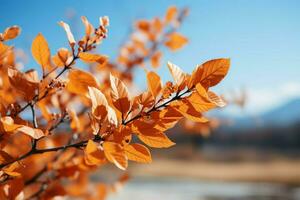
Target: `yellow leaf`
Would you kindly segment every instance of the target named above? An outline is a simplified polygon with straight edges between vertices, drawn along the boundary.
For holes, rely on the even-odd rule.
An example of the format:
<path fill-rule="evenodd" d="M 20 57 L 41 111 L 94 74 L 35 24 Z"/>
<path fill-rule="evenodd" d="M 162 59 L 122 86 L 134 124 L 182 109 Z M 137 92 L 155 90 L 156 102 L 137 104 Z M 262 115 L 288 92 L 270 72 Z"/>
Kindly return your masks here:
<path fill-rule="evenodd" d="M 168 35 L 168 37 L 167 42 L 166 40 L 165 44 L 169 49 L 173 51 L 177 50 L 181 48 L 186 44 L 187 44 L 188 40 L 188 39 L 182 35 L 178 33 L 175 32 Z"/>
<path fill-rule="evenodd" d="M 167 148 L 172 146 L 175 145 L 164 133 L 160 132 L 153 132 L 150 134 L 138 134 L 138 138 L 147 145 L 151 147 L 158 148 Z"/>
<path fill-rule="evenodd" d="M 66 86 L 66 88 L 69 92 L 77 94 L 86 96 L 88 92 L 88 87 L 98 87 L 98 83 L 94 76 L 91 74 L 82 70 L 76 69 L 71 69 L 68 76 L 69 80 Z"/>
<path fill-rule="evenodd" d="M 195 85 L 199 83 L 206 89 L 210 87 L 214 86 L 220 82 L 226 75 L 228 72 L 230 65 L 230 59 L 226 59 L 222 58 L 221 59 L 217 59 L 211 60 L 197 67 L 193 72 L 190 79 L 189 86 L 190 88 L 195 86 Z"/>
<path fill-rule="evenodd" d="M 112 142 L 105 141 L 103 144 L 104 153 L 106 157 L 109 161 L 113 163 L 119 168 L 123 170 L 124 170 L 127 168 L 128 164 L 127 158 L 125 153 L 124 150 L 121 145 L 116 143 Z"/>
<path fill-rule="evenodd" d="M 159 75 L 158 76 L 155 72 L 149 71 L 151 72 L 147 72 L 147 80 L 148 88 L 154 98 L 155 98 L 161 93 L 162 87 L 162 83 L 160 78 Z"/>
<path fill-rule="evenodd" d="M 131 144 L 124 146 L 124 148 L 127 158 L 130 160 L 143 163 L 151 163 L 151 161 L 152 161 L 150 152 L 146 146 L 136 143 L 135 144 Z"/>
<path fill-rule="evenodd" d="M 80 52 L 78 56 L 79 56 L 79 58 L 85 62 L 89 63 L 94 62 L 96 62 L 102 65 L 103 64 L 107 63 L 108 59 L 108 57 L 103 55 L 95 54 L 93 54 L 85 52 Z"/>
<path fill-rule="evenodd" d="M 36 62 L 42 66 L 43 71 L 45 71 L 47 69 L 51 69 L 50 58 L 50 52 L 48 44 L 46 40 L 43 36 L 42 34 L 38 34 L 36 38 L 34 40 L 31 48 L 32 54 Z"/>

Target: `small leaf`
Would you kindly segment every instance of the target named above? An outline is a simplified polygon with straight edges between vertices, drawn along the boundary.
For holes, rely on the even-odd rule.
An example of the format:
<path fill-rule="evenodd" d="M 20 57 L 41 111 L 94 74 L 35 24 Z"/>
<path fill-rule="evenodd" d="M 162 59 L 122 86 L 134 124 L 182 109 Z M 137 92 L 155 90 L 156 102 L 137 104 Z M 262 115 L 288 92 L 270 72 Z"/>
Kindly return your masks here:
<path fill-rule="evenodd" d="M 168 62 L 168 67 L 174 80 L 175 80 L 175 82 L 179 87 L 185 80 L 186 76 L 184 72 L 179 67 L 174 64 L 170 62 Z"/>
<path fill-rule="evenodd" d="M 149 71 L 151 72 L 147 72 L 147 80 L 148 88 L 154 98 L 155 98 L 161 93 L 162 87 L 162 83 L 160 78 L 159 75 L 158 76 L 155 72 Z"/>
<path fill-rule="evenodd" d="M 1 129 L 4 129 L 0 131 L 11 132 L 12 132 L 21 127 L 22 125 L 15 124 L 13 119 L 11 117 L 7 116 L 3 117 L 2 117 L 0 121 L 1 121 Z"/>
<path fill-rule="evenodd" d="M 151 161 L 152 161 L 150 152 L 147 147 L 144 146 L 140 144 L 136 143 L 135 144 L 131 144 L 124 146 L 124 148 L 127 158 L 130 160 L 143 163 L 151 163 Z"/>
<path fill-rule="evenodd" d="M 93 54 L 85 52 L 80 52 L 78 56 L 79 56 L 79 58 L 85 62 L 89 63 L 94 62 L 96 62 L 102 65 L 103 64 L 107 63 L 108 59 L 108 57 L 106 56 L 101 55 L 97 54 Z"/>
<path fill-rule="evenodd" d="M 46 40 L 43 36 L 42 34 L 38 34 L 36 38 L 34 40 L 31 48 L 32 54 L 37 63 L 41 65 L 44 72 L 47 69 L 51 69 L 50 58 L 50 52 L 48 44 Z"/>
<path fill-rule="evenodd" d="M 107 142 L 109 141 L 103 143 L 103 145 L 104 153 L 106 157 L 109 161 L 113 163 L 119 168 L 123 170 L 124 170 L 127 168 L 128 164 L 127 158 L 125 153 L 124 150 L 121 145 L 113 142 Z"/>
<path fill-rule="evenodd" d="M 219 96 L 213 92 L 212 91 L 208 91 L 208 96 L 209 100 L 215 104 L 215 105 L 219 107 L 223 107 L 226 106 L 226 102 Z"/>
<path fill-rule="evenodd" d="M 94 27 L 90 24 L 88 20 L 85 16 L 81 16 L 81 19 L 85 27 L 86 36 L 90 36 L 94 31 Z"/>
<path fill-rule="evenodd" d="M 160 62 L 162 55 L 163 54 L 159 51 L 158 51 L 154 53 L 151 58 L 151 66 L 154 68 L 156 68 L 160 66 Z"/>
<path fill-rule="evenodd" d="M 19 131 L 35 139 L 38 139 L 44 136 L 45 135 L 42 130 L 29 127 L 30 126 L 23 126 L 17 129 L 17 131 Z"/>
<path fill-rule="evenodd" d="M 187 44 L 188 40 L 187 38 L 182 35 L 178 33 L 175 32 L 168 35 L 168 37 L 167 42 L 166 40 L 165 44 L 170 50 L 175 51 L 181 48 L 185 45 Z"/>
<path fill-rule="evenodd" d="M 59 21 L 59 25 L 63 27 L 67 35 L 68 40 L 72 48 L 73 48 L 76 42 L 72 33 L 68 24 L 63 22 L 62 20 L 60 23 Z"/>
<path fill-rule="evenodd" d="M 165 18 L 165 22 L 168 23 L 170 23 L 173 19 L 174 21 L 176 14 L 177 16 L 178 11 L 176 7 L 174 6 L 170 6 L 172 7 L 169 7 L 166 13 Z"/>
<path fill-rule="evenodd" d="M 115 107 L 121 112 L 124 117 L 130 109 L 131 107 L 131 103 L 129 99 L 129 95 L 128 90 L 124 83 L 119 79 L 110 74 L 111 95 L 112 100 Z"/>
<path fill-rule="evenodd" d="M 4 31 L 3 35 L 3 39 L 4 41 L 13 39 L 17 37 L 21 32 L 21 31 L 20 27 L 16 26 L 11 26 L 13 27 L 9 27 Z"/>

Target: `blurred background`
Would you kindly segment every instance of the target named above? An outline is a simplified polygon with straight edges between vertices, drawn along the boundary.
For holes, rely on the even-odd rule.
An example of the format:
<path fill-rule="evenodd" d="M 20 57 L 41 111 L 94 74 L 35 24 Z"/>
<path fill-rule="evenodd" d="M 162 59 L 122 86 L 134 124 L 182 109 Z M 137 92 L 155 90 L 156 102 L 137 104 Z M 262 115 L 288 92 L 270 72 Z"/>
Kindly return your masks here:
<path fill-rule="evenodd" d="M 190 73 L 196 65 L 213 58 L 226 57 L 231 58 L 231 69 L 224 81 L 212 90 L 222 95 L 228 102 L 227 108 L 207 113 L 211 123 L 197 126 L 188 122 L 169 131 L 169 136 L 177 145 L 169 149 L 153 150 L 153 163 L 148 165 L 130 164 L 129 171 L 131 178 L 120 191 L 108 197 L 112 200 L 127 199 L 149 200 L 156 199 L 176 200 L 187 199 L 197 200 L 274 199 L 300 199 L 300 55 L 300 0 L 233 0 L 221 1 L 217 0 L 181 1 L 104 1 L 100 0 L 84 1 L 22 1 L 1 1 L 0 28 L 4 30 L 7 26 L 18 25 L 22 28 L 22 35 L 13 41 L 13 45 L 22 49 L 18 52 L 23 55 L 24 66 L 19 66 L 25 69 L 38 67 L 29 53 L 32 40 L 40 31 L 46 37 L 53 51 L 67 44 L 65 34 L 56 22 L 63 20 L 69 23 L 75 36 L 82 35 L 83 28 L 80 21 L 80 16 L 87 16 L 92 23 L 98 24 L 98 17 L 106 15 L 110 17 L 109 36 L 98 50 L 113 59 L 117 57 L 120 46 L 128 36 L 134 21 L 138 19 L 150 19 L 156 16 L 163 16 L 167 8 L 172 5 L 189 8 L 189 14 L 179 31 L 189 39 L 189 44 L 177 52 L 165 52 L 158 72 L 164 81 L 172 79 L 165 67 L 168 59 Z M 122 172 L 112 166 L 100 170 L 91 179 L 110 181 L 115 175 Z M 144 90 L 146 86 L 143 69 L 135 69 L 134 83 L 138 86 L 137 90 Z"/>

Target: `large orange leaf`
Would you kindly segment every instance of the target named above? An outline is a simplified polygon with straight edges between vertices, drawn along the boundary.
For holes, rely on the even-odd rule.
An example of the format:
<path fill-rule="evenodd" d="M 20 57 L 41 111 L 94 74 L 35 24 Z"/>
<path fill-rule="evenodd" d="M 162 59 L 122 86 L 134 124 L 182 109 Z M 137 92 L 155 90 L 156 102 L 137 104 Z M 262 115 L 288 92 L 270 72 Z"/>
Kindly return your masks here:
<path fill-rule="evenodd" d="M 146 147 L 143 145 L 137 143 L 133 144 L 125 145 L 124 148 L 127 158 L 130 160 L 143 163 L 150 163 L 152 161 L 150 152 L 147 147 Z"/>
<path fill-rule="evenodd" d="M 109 161 L 113 163 L 119 168 L 123 170 L 124 170 L 127 168 L 128 164 L 127 158 L 124 150 L 121 145 L 113 142 L 112 142 L 107 141 L 103 143 L 103 145 L 104 153 L 106 157 Z"/>
<path fill-rule="evenodd" d="M 189 86 L 190 88 L 194 86 L 199 83 L 205 88 L 207 89 L 210 87 L 214 86 L 220 82 L 226 75 L 228 72 L 230 65 L 230 59 L 220 58 L 222 59 L 216 59 L 208 61 L 201 65 L 196 68 L 193 72 L 191 76 Z"/>
<path fill-rule="evenodd" d="M 39 33 L 32 43 L 32 47 L 31 48 L 32 54 L 37 63 L 41 65 L 44 71 L 47 69 L 51 69 L 50 56 L 50 52 L 48 44 L 46 40 L 41 33 Z"/>
<path fill-rule="evenodd" d="M 76 69 L 71 69 L 68 76 L 69 80 L 66 86 L 66 88 L 69 92 L 74 93 L 80 95 L 86 96 L 88 93 L 88 87 L 98 87 L 98 83 L 95 77 L 91 74 L 82 70 Z"/>
<path fill-rule="evenodd" d="M 150 134 L 138 134 L 138 138 L 147 145 L 151 147 L 158 148 L 167 148 L 172 146 L 176 144 L 170 140 L 164 133 L 160 132 L 154 132 Z"/>
<path fill-rule="evenodd" d="M 159 75 L 154 72 L 150 71 L 151 72 L 147 72 L 147 80 L 148 88 L 151 93 L 155 98 L 161 93 L 162 87 L 162 83 L 160 78 Z"/>

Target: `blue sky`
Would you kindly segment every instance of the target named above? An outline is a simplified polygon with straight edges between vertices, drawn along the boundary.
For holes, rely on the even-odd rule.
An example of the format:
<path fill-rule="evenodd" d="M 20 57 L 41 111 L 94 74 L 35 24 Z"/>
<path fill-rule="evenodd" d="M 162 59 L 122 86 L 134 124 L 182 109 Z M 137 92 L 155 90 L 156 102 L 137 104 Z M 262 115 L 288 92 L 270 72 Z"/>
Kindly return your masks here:
<path fill-rule="evenodd" d="M 32 39 L 41 31 L 47 39 L 53 52 L 59 48 L 68 45 L 63 29 L 56 24 L 62 19 L 70 24 L 75 34 L 79 37 L 83 26 L 79 23 L 80 16 L 85 15 L 92 23 L 98 24 L 98 16 L 108 15 L 110 19 L 109 37 L 98 50 L 114 58 L 117 54 L 118 48 L 127 34 L 130 26 L 135 19 L 148 18 L 159 15 L 163 15 L 168 6 L 175 5 L 182 7 L 186 6 L 190 8 L 190 14 L 180 31 L 189 38 L 190 42 L 185 48 L 175 53 L 165 53 L 163 64 L 159 71 L 164 80 L 170 79 L 166 66 L 166 61 L 169 60 L 178 65 L 189 73 L 196 65 L 213 58 L 228 57 L 232 59 L 232 66 L 229 74 L 223 82 L 213 90 L 226 94 L 233 90 L 246 89 L 249 97 L 249 101 L 245 112 L 255 114 L 274 107 L 300 95 L 300 9 L 300 1 L 294 0 L 228 0 L 160 1 L 124 1 L 118 0 L 102 1 L 98 0 L 86 1 L 80 0 L 54 1 L 21 0 L 17 1 L 1 1 L 0 30 L 12 25 L 18 25 L 22 27 L 22 35 L 11 43 L 17 47 L 21 47 L 29 53 Z M 29 54 L 29 62 L 26 64 L 26 68 L 38 67 Z M 145 85 L 143 75 L 136 77 L 136 82 L 140 85 Z M 230 112 L 236 112 L 233 108 Z"/>

